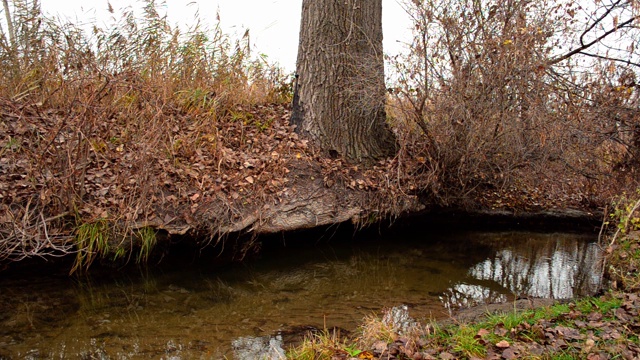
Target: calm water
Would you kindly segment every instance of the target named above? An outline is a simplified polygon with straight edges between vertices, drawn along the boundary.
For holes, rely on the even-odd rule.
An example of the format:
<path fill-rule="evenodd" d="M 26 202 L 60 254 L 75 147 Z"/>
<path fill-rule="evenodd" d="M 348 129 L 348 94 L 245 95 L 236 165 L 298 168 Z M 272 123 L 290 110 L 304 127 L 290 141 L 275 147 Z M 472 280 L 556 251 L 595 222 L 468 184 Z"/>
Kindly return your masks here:
<path fill-rule="evenodd" d="M 208 359 L 233 358 L 232 342 L 242 338 L 263 336 L 308 327 L 338 327 L 353 331 L 365 315 L 378 314 L 383 308 L 407 304 L 413 317 L 420 319 L 445 318 L 452 309 L 483 303 L 512 301 L 517 296 L 564 298 L 593 294 L 600 284 L 599 250 L 593 235 L 531 233 L 527 232 L 458 232 L 404 237 L 390 241 L 338 241 L 312 246 L 290 246 L 265 250 L 260 259 L 221 268 L 199 264 L 185 264 L 126 274 L 114 271 L 108 280 L 73 279 L 43 275 L 26 279 L 7 278 L 0 272 L 0 358 L 31 359 L 41 358 L 166 359 Z"/>

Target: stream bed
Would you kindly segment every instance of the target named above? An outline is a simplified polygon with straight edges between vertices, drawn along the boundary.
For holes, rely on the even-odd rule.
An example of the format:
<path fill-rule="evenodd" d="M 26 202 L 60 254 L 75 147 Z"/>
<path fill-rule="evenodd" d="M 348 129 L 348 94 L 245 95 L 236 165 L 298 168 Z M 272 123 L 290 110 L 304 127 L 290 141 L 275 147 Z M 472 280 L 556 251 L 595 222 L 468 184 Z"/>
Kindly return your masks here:
<path fill-rule="evenodd" d="M 0 359 L 53 359 L 76 358 L 99 359 L 239 359 L 242 344 L 253 339 L 266 339 L 277 334 L 294 334 L 310 328 L 338 328 L 353 332 L 366 315 L 380 315 L 382 309 L 405 304 L 413 318 L 424 320 L 445 318 L 458 308 L 497 302 L 508 302 L 520 297 L 534 297 L 564 299 L 595 294 L 601 283 L 600 251 L 594 234 L 470 231 L 449 231 L 406 235 L 393 239 L 346 240 L 335 239 L 302 245 L 302 241 L 289 239 L 278 246 L 265 246 L 259 258 L 220 267 L 207 264 L 207 260 L 152 267 L 136 271 L 114 269 L 110 275 L 97 278 L 55 276 L 47 273 L 26 277 L 7 276 L 0 272 Z"/>

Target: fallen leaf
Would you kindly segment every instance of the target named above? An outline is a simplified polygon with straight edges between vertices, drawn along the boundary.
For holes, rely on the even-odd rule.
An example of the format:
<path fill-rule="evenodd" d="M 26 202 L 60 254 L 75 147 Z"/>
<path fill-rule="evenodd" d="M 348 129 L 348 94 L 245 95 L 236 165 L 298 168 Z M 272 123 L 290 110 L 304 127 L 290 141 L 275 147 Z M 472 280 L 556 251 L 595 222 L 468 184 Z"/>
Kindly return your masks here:
<path fill-rule="evenodd" d="M 508 332 L 504 326 L 504 324 L 500 324 L 497 324 L 494 329 L 494 334 L 502 337 L 506 335 Z"/>
<path fill-rule="evenodd" d="M 440 358 L 444 360 L 452 360 L 456 358 L 455 356 L 447 352 L 443 352 L 439 354 Z"/>
<path fill-rule="evenodd" d="M 507 360 L 515 359 L 519 358 L 519 356 L 514 348 L 508 348 L 504 350 L 501 357 Z"/>
<path fill-rule="evenodd" d="M 619 319 L 619 320 L 623 322 L 627 322 L 631 320 L 631 318 L 627 312 L 623 309 L 621 308 L 619 308 L 615 310 L 615 317 Z"/>
<path fill-rule="evenodd" d="M 584 335 L 580 334 L 578 330 L 571 328 L 559 326 L 555 328 L 559 335 L 568 340 L 579 340 L 584 338 Z"/>
<path fill-rule="evenodd" d="M 587 316 L 587 320 L 592 321 L 600 321 L 603 317 L 603 315 L 601 313 L 597 312 L 593 312 Z"/>
<path fill-rule="evenodd" d="M 585 353 L 589 353 L 591 350 L 595 345 L 595 341 L 592 339 L 587 339 L 583 348 L 582 349 Z"/>
<path fill-rule="evenodd" d="M 387 350 L 388 346 L 388 344 L 384 341 L 377 341 L 373 346 L 373 350 L 378 353 L 382 353 Z"/>

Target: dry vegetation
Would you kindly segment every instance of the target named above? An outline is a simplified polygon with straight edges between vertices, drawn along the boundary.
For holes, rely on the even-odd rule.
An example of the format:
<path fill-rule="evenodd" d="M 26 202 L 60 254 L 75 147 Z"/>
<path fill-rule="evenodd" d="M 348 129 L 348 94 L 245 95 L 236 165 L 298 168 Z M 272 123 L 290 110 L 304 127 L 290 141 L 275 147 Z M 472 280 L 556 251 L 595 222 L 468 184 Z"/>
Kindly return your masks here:
<path fill-rule="evenodd" d="M 199 208 L 214 199 L 228 205 L 241 197 L 254 196 L 253 182 L 262 181 L 266 184 L 259 195 L 247 201 L 256 201 L 279 185 L 273 178 L 281 176 L 283 158 L 305 147 L 286 127 L 288 93 L 285 77 L 279 70 L 249 56 L 248 36 L 234 43 L 218 29 L 202 29 L 197 26 L 185 33 L 171 27 L 165 18 L 158 14 L 154 1 L 143 2 L 143 17 L 136 17 L 132 12 L 122 14 L 119 22 L 106 29 L 94 28 L 90 37 L 73 24 L 61 24 L 42 15 L 36 2 L 15 2 L 15 43 L 4 37 L 1 55 L 3 71 L 0 87 L 2 148 L 0 173 L 1 225 L 0 260 L 17 260 L 33 256 L 62 255 L 75 251 L 76 241 L 103 242 L 97 237 L 82 239 L 81 225 L 96 224 L 119 247 L 132 240 L 130 235 L 150 222 L 169 225 L 177 218 L 188 223 L 198 216 Z M 268 179 L 259 176 L 266 171 L 276 172 Z"/>
<path fill-rule="evenodd" d="M 233 42 L 218 29 L 195 27 L 184 33 L 170 25 L 151 0 L 141 2 L 142 16 L 130 12 L 114 15 L 121 20 L 107 28 L 96 28 L 88 35 L 77 26 L 46 17 L 34 1 L 13 1 L 10 25 L 0 39 L 0 229 L 0 265 L 28 258 L 76 254 L 76 269 L 86 269 L 96 258 L 127 258 L 145 262 L 159 232 L 199 234 L 210 242 L 228 231 L 250 229 L 247 213 L 256 221 L 275 206 L 294 198 L 301 188 L 325 187 L 340 197 L 346 193 L 357 193 L 362 213 L 353 216 L 365 223 L 409 209 L 418 196 L 427 205 L 526 210 L 577 208 L 591 210 L 606 204 L 614 194 L 637 186 L 640 140 L 640 123 L 637 52 L 633 39 L 637 24 L 624 21 L 628 15 L 635 19 L 638 9 L 634 1 L 603 4 L 613 8 L 601 18 L 605 32 L 613 15 L 620 17 L 615 25 L 620 31 L 626 61 L 593 57 L 587 72 L 575 56 L 565 57 L 558 47 L 574 40 L 576 46 L 599 37 L 600 26 L 586 31 L 574 20 L 583 9 L 571 2 L 467 1 L 407 2 L 407 9 L 414 16 L 415 38 L 408 54 L 388 60 L 395 69 L 388 116 L 401 145 L 396 157 L 363 167 L 328 157 L 294 133 L 288 122 L 292 79 L 259 57 L 251 56 L 248 37 Z"/>
<path fill-rule="evenodd" d="M 639 64 L 630 64 L 638 55 L 631 35 L 638 28 L 620 29 L 624 34 L 616 44 L 623 59 L 597 59 L 584 55 L 589 48 L 580 53 L 563 53 L 568 48 L 579 49 L 594 37 L 599 38 L 613 26 L 609 17 L 637 19 L 637 4 L 619 1 L 592 6 L 599 9 L 591 13 L 573 1 L 466 1 L 428 0 L 406 2 L 407 11 L 413 16 L 415 27 L 412 50 L 408 55 L 392 58 L 398 85 L 393 90 L 394 113 L 401 121 L 398 126 L 419 130 L 405 132 L 420 139 L 403 139 L 402 144 L 410 144 L 414 153 L 425 159 L 425 170 L 438 180 L 432 183 L 435 196 L 444 193 L 444 203 L 455 193 L 475 201 L 486 196 L 493 205 L 501 206 L 512 202 L 513 206 L 544 207 L 557 198 L 560 204 L 577 200 L 586 204 L 603 204 L 617 191 L 623 176 L 613 169 L 628 171 L 632 179 L 639 160 L 636 147 L 640 132 L 639 92 L 636 77 Z M 585 13 L 591 17 L 585 23 L 581 17 Z"/>

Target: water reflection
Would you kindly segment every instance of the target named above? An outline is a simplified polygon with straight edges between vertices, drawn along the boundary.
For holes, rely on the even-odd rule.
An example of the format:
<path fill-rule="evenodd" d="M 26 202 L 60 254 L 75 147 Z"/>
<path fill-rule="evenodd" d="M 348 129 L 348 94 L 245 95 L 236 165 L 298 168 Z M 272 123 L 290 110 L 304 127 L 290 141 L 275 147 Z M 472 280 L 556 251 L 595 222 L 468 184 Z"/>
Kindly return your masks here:
<path fill-rule="evenodd" d="M 551 234 L 544 236 L 537 233 L 535 236 L 521 237 L 516 244 L 505 240 L 508 236 L 497 236 L 489 241 L 480 239 L 482 243 L 488 243 L 496 249 L 494 254 L 472 266 L 468 272 L 470 279 L 462 283 L 456 283 L 441 296 L 441 300 L 446 308 L 465 307 L 485 303 L 505 302 L 509 293 L 516 297 L 527 297 L 561 299 L 567 299 L 597 293 L 602 280 L 600 247 L 595 243 L 560 234 Z M 490 281 L 490 286 L 478 283 Z M 501 248 L 492 243 L 498 240 Z"/>
<path fill-rule="evenodd" d="M 460 308 L 465 308 L 481 304 L 500 303 L 506 302 L 509 298 L 507 294 L 496 291 L 484 286 L 463 283 L 455 284 L 441 295 L 440 299 L 444 306 L 449 312 L 451 314 L 453 310 Z"/>
<path fill-rule="evenodd" d="M 421 320 L 448 316 L 448 309 L 483 303 L 511 301 L 517 296 L 566 298 L 595 292 L 601 280 L 598 249 L 592 237 L 572 234 L 537 234 L 517 233 L 452 233 L 404 236 L 394 241 L 336 241 L 321 246 L 277 249 L 265 254 L 263 259 L 224 268 L 199 265 L 157 268 L 140 274 L 114 273 L 109 279 L 92 281 L 41 276 L 36 279 L 20 279 L 0 278 L 0 358 L 64 358 L 68 357 L 133 359 L 142 358 L 221 358 L 225 357 L 248 358 L 260 347 L 277 358 L 288 341 L 267 336 L 307 327 L 336 327 L 353 331 L 363 317 L 400 304 L 407 304 L 412 317 Z"/>

